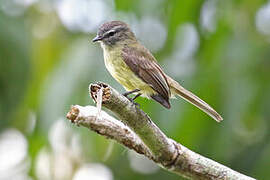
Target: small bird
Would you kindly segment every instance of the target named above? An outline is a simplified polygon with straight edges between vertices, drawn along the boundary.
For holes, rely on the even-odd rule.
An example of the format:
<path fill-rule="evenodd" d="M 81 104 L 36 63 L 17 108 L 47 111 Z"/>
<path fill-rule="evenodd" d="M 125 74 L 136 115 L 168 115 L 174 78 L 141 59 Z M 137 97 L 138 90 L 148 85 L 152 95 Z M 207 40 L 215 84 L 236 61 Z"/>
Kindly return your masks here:
<path fill-rule="evenodd" d="M 93 42 L 100 42 L 101 46 L 103 50 L 105 65 L 110 74 L 128 91 L 122 95 L 129 96 L 129 94 L 136 93 L 136 96 L 132 100 L 142 95 L 143 96 L 154 100 L 169 109 L 171 107 L 169 99 L 177 95 L 199 108 L 214 119 L 219 122 L 223 119 L 216 111 L 205 102 L 195 95 L 181 86 L 180 84 L 164 73 L 160 66 L 157 62 L 155 58 L 148 49 L 147 49 L 138 41 L 128 25 L 121 21 L 110 21 L 101 25 L 98 30 L 97 35 L 93 40 Z"/>

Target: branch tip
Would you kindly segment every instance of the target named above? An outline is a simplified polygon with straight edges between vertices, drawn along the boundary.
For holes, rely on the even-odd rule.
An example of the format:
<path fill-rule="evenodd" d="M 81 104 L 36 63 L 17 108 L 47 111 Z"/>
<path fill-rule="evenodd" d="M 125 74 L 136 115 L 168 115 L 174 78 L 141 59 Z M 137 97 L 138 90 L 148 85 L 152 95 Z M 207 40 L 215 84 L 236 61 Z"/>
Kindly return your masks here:
<path fill-rule="evenodd" d="M 73 123 L 74 123 L 79 114 L 79 109 L 75 106 L 72 105 L 70 111 L 67 113 L 66 118 L 68 119 Z"/>
<path fill-rule="evenodd" d="M 97 102 L 97 95 L 100 90 L 103 89 L 102 98 L 102 102 L 104 102 L 109 101 L 109 100 L 111 96 L 111 92 L 110 88 L 107 84 L 100 82 L 96 82 L 98 83 L 91 83 L 89 86 L 89 93 L 92 98 L 96 104 Z"/>

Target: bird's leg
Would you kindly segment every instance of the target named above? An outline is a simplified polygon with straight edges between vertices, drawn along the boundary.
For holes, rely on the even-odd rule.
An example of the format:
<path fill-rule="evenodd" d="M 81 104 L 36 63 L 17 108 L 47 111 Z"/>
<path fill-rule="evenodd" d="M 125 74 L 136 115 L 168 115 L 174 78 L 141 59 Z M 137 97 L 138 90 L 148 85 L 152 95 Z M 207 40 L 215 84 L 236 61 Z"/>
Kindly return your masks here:
<path fill-rule="evenodd" d="M 136 92 L 137 92 L 141 91 L 138 89 L 134 89 L 136 90 L 129 91 L 122 94 L 124 96 L 128 99 L 129 99 L 130 103 L 131 102 L 136 106 L 140 107 L 140 105 L 134 101 L 135 99 L 141 95 L 143 94 L 139 93 L 137 94 L 132 98 L 128 97 L 128 95 L 132 94 Z"/>
<path fill-rule="evenodd" d="M 141 91 L 139 89 L 135 89 L 131 91 L 128 91 L 122 94 L 123 96 L 127 97 L 127 96 L 136 92 L 137 92 Z"/>
<path fill-rule="evenodd" d="M 143 94 L 139 93 L 138 94 L 134 96 L 131 100 L 131 103 L 132 101 L 135 105 L 136 106 L 139 108 L 140 108 L 140 104 L 135 102 L 135 99 Z"/>
<path fill-rule="evenodd" d="M 137 98 L 143 94 L 139 93 L 132 98 L 133 101 Z"/>

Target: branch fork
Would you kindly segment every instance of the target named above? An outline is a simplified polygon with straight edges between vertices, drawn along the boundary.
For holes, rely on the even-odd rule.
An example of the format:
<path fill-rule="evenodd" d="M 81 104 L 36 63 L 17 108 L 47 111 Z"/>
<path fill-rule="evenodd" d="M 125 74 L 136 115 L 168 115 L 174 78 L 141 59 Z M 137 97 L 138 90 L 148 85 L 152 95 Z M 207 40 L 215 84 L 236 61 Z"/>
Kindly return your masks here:
<path fill-rule="evenodd" d="M 246 176 L 235 171 L 208 158 L 202 156 L 190 150 L 182 145 L 167 137 L 152 121 L 149 116 L 122 95 L 108 85 L 100 82 L 89 85 L 89 92 L 97 107 L 91 106 L 82 107 L 78 105 L 72 106 L 70 111 L 67 114 L 67 118 L 73 123 L 84 126 L 106 137 L 113 139 L 126 147 L 144 155 L 158 164 L 163 168 L 189 179 L 233 179 L 254 180 L 253 178 Z M 114 113 L 118 120 L 101 110 L 101 105 Z"/>

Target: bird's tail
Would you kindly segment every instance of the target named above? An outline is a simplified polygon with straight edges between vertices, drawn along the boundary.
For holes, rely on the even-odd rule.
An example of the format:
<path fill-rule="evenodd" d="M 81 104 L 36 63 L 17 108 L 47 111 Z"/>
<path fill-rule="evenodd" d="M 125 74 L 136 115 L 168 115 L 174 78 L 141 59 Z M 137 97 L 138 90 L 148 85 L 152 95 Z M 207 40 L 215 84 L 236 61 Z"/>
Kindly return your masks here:
<path fill-rule="evenodd" d="M 183 87 L 177 82 L 168 76 L 166 76 L 167 78 L 168 83 L 170 87 L 171 91 L 172 94 L 176 94 L 183 98 L 184 99 L 197 107 L 206 113 L 218 122 L 222 121 L 223 119 L 212 107 L 195 95 L 189 91 L 187 90 Z"/>

